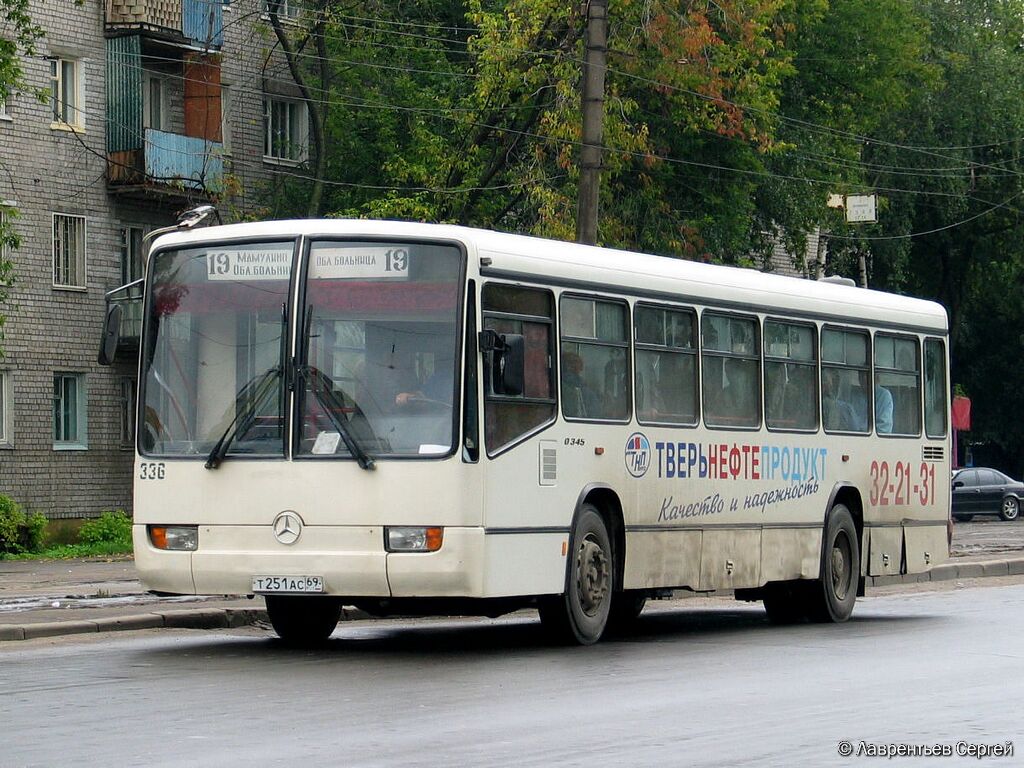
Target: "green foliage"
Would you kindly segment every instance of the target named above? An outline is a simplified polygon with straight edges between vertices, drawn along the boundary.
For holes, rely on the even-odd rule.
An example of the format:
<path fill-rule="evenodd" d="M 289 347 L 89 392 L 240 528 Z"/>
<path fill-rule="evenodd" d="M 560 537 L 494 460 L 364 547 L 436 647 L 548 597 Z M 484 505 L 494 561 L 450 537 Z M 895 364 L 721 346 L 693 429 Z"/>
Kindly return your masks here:
<path fill-rule="evenodd" d="M 130 550 L 132 546 L 132 523 L 130 518 L 122 511 L 111 512 L 106 510 L 99 518 L 85 522 L 79 532 L 79 542 L 86 545 L 109 544 L 121 547 L 125 550 Z"/>
<path fill-rule="evenodd" d="M 1024 252 L 1024 0 L 692 0 L 610 0 L 599 236 L 602 244 L 680 257 L 752 265 L 780 238 L 798 254 L 816 228 L 827 233 L 829 272 L 857 278 L 860 255 L 865 256 L 871 286 L 939 300 L 950 313 L 953 383 L 963 383 L 975 401 L 975 438 L 1000 446 L 1010 471 L 1024 466 L 1024 433 L 1015 428 L 1024 394 L 1003 371 L 1001 356 L 1022 348 Z M 416 3 L 310 0 L 300 23 L 281 26 L 312 101 L 311 113 L 324 138 L 308 174 L 278 175 L 264 191 L 268 216 L 367 216 L 456 223 L 570 239 L 574 237 L 582 126 L 581 89 L 587 4 L 554 0 L 426 0 Z M 824 204 L 827 194 L 879 193 L 879 223 L 851 225 Z"/>
<path fill-rule="evenodd" d="M 42 546 L 45 534 L 46 518 L 38 512 L 27 516 L 18 503 L 6 495 L 0 494 L 0 555 L 38 552 Z"/>

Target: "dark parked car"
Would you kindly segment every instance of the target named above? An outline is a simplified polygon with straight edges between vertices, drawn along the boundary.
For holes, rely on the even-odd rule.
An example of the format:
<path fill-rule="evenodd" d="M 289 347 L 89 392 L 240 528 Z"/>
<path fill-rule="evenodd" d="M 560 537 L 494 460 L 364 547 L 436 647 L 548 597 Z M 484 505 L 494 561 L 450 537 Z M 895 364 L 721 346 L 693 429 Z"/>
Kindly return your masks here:
<path fill-rule="evenodd" d="M 1024 499 L 1024 483 L 1014 480 L 994 469 L 977 467 L 957 470 L 952 476 L 952 516 L 959 521 L 967 521 L 977 514 L 997 514 L 1004 520 L 1014 520 L 1019 517 L 1021 504 Z"/>

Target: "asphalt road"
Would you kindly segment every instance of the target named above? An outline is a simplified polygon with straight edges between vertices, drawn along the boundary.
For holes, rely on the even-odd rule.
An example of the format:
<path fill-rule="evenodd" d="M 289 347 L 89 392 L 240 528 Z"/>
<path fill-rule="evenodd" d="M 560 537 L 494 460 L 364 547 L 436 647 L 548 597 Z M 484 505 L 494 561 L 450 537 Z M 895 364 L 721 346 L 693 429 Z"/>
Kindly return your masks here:
<path fill-rule="evenodd" d="M 182 766 L 342 765 L 347 766 L 748 766 L 894 764 L 882 758 L 839 757 L 839 742 L 849 740 L 856 751 L 892 744 L 1014 744 L 1015 756 L 982 761 L 1017 765 L 1024 752 L 1024 727 L 1017 713 L 1024 691 L 1024 579 L 981 582 L 868 597 L 847 625 L 771 627 L 759 606 L 719 601 L 681 601 L 649 607 L 632 635 L 584 649 L 547 646 L 536 621 L 525 615 L 494 621 L 358 622 L 341 625 L 325 650 L 290 651 L 260 629 L 144 632 L 105 638 L 42 640 L 0 646 L 0 762 L 5 766 Z M 974 757 L 951 757 L 941 765 L 979 764 Z"/>

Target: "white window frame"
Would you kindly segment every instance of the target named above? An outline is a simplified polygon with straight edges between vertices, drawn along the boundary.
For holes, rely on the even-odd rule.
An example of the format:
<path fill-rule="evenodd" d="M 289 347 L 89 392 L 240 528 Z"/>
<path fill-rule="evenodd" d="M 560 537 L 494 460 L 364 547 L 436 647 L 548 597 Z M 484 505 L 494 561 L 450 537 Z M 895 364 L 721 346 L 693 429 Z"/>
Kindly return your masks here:
<path fill-rule="evenodd" d="M 275 164 L 292 165 L 298 165 L 306 161 L 307 155 L 308 133 L 308 114 L 305 102 L 298 100 L 286 98 L 265 94 L 263 99 L 264 109 L 264 145 L 263 156 L 264 162 Z M 274 106 L 287 106 L 289 110 L 288 117 L 288 124 L 285 129 L 290 135 L 292 126 L 297 121 L 295 139 L 288 147 L 294 147 L 294 151 L 287 156 L 275 154 L 273 121 L 274 115 Z M 294 114 L 290 111 L 294 108 Z"/>
<path fill-rule="evenodd" d="M 0 96 L 0 121 L 8 122 L 12 122 L 13 118 L 7 110 L 7 100 Z M 8 97 L 9 98 L 11 94 L 9 92 Z"/>
<path fill-rule="evenodd" d="M 13 389 L 12 374 L 10 370 L 0 368 L 0 448 L 13 448 Z"/>
<path fill-rule="evenodd" d="M 144 105 L 144 127 L 165 132 L 169 130 L 169 95 L 168 78 L 162 74 L 146 71 L 144 79 L 144 91 L 143 95 Z M 155 84 L 158 88 L 158 103 L 154 104 L 152 91 Z M 154 106 L 159 110 L 157 117 L 156 124 L 154 124 L 153 115 Z"/>
<path fill-rule="evenodd" d="M 86 450 L 88 446 L 87 439 L 87 391 L 85 374 L 73 372 L 55 372 L 53 376 L 52 426 L 53 450 Z M 70 413 L 71 423 L 62 418 L 69 396 L 65 388 L 68 381 L 75 381 L 74 392 L 69 394 L 72 399 L 71 406 L 74 410 Z"/>
<path fill-rule="evenodd" d="M 50 86 L 50 101 L 52 113 L 51 129 L 80 131 L 85 129 L 84 110 L 84 69 L 82 60 L 55 56 L 49 58 L 50 68 L 49 78 Z M 64 101 L 62 95 L 70 92 L 71 101 Z M 69 76 L 74 80 L 69 86 L 66 82 Z"/>
<path fill-rule="evenodd" d="M 283 23 L 298 23 L 303 8 L 297 0 L 280 0 L 278 11 L 278 19 Z M 268 19 L 270 14 L 268 0 L 263 0 L 263 16 Z"/>
<path fill-rule="evenodd" d="M 54 212 L 52 216 L 52 248 L 53 288 L 65 290 L 85 290 L 87 286 L 86 217 L 82 215 L 66 214 Z M 74 252 L 68 254 L 72 247 L 71 242 L 64 239 L 64 232 L 57 231 L 59 222 L 69 225 L 73 222 L 77 223 L 77 230 L 71 233 L 74 238 Z M 61 282 L 60 278 L 69 277 L 68 282 Z"/>

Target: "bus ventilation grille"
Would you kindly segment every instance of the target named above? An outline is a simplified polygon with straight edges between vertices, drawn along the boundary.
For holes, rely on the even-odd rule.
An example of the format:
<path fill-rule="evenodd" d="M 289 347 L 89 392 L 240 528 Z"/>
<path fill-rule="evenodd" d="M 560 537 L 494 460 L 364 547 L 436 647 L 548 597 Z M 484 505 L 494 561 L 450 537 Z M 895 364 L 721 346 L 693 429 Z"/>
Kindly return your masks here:
<path fill-rule="evenodd" d="M 922 446 L 922 457 L 924 461 L 942 461 L 944 457 L 944 448 L 941 446 Z"/>
<path fill-rule="evenodd" d="M 552 486 L 556 485 L 557 477 L 557 441 L 540 441 L 539 447 L 540 455 L 540 473 L 539 482 L 541 486 Z"/>

